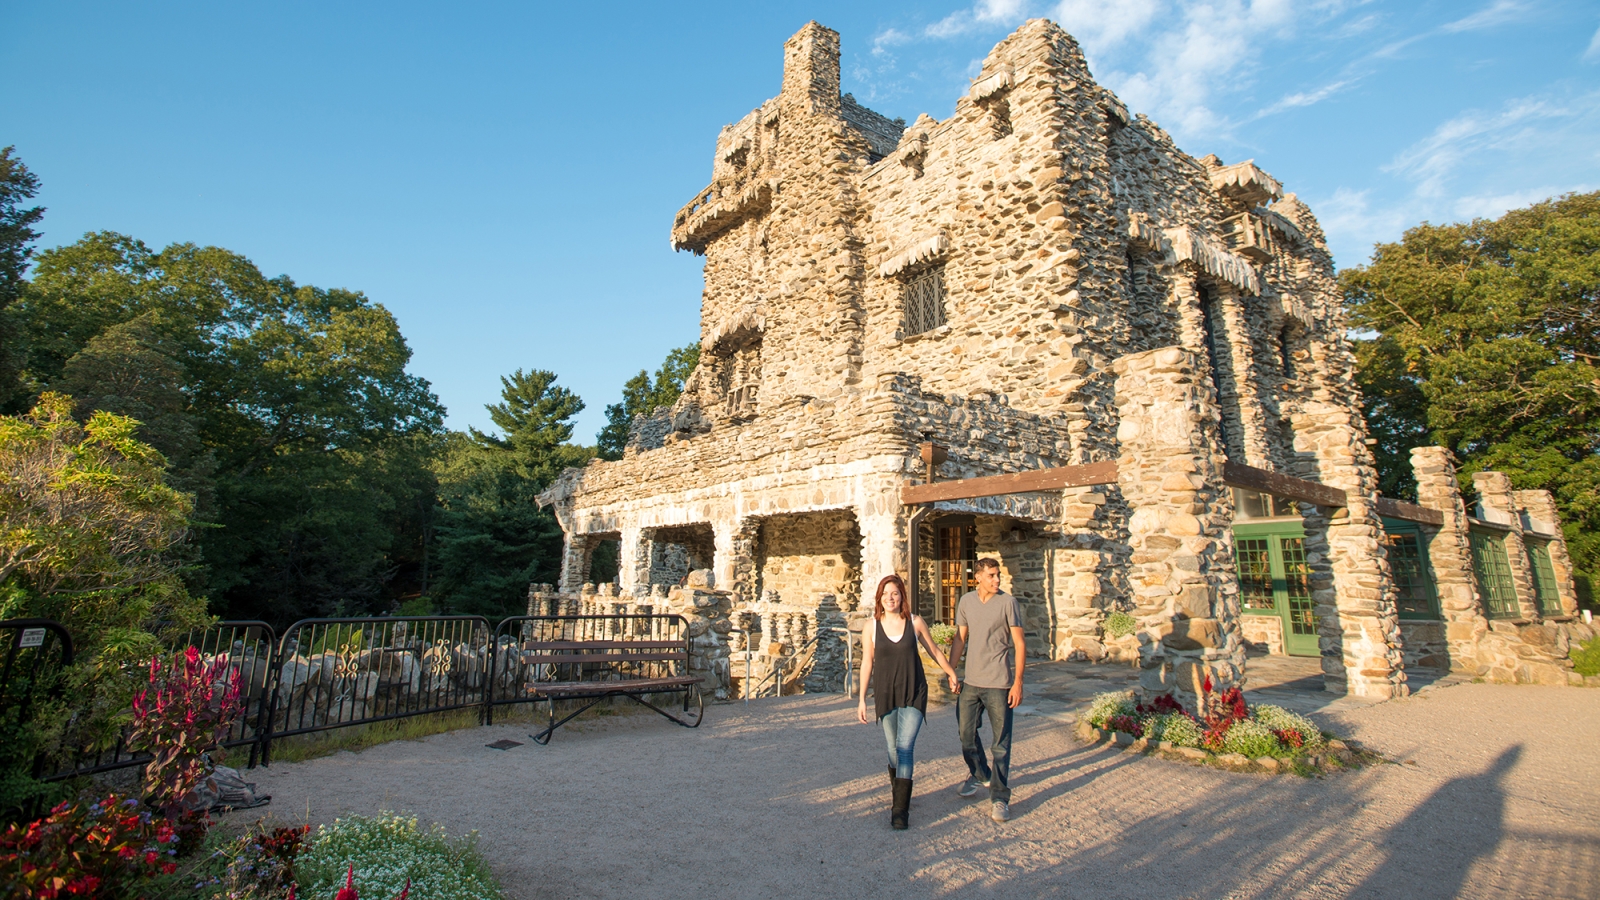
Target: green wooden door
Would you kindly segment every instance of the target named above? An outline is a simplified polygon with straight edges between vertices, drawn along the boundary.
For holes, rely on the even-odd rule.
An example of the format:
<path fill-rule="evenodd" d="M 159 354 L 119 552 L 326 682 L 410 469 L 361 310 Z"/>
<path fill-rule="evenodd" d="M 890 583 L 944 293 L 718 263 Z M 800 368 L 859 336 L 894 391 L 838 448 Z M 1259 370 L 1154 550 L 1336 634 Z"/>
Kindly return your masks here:
<path fill-rule="evenodd" d="M 1299 522 L 1280 522 L 1234 525 L 1235 548 L 1242 605 L 1246 613 L 1277 615 L 1282 620 L 1286 652 L 1291 655 L 1319 656 L 1318 623 L 1309 583 L 1309 567 L 1306 560 L 1304 531 Z"/>

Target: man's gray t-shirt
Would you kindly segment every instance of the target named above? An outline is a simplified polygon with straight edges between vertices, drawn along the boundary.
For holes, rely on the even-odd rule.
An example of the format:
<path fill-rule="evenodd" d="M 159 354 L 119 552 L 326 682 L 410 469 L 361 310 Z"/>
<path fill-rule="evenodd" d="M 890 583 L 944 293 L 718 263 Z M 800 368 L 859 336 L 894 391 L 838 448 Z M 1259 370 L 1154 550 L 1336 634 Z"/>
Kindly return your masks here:
<path fill-rule="evenodd" d="M 1012 595 L 1001 591 L 983 602 L 976 591 L 965 593 L 958 601 L 955 626 L 968 628 L 964 683 L 977 688 L 1010 688 L 1013 680 L 1015 660 L 1010 627 L 1022 627 L 1021 607 Z"/>

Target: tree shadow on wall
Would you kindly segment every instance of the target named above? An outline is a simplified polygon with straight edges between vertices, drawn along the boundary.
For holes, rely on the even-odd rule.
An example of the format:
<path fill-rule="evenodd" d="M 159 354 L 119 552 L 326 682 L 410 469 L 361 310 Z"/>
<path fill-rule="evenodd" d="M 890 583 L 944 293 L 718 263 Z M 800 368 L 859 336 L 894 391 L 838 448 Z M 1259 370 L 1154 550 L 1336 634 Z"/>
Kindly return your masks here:
<path fill-rule="evenodd" d="M 1520 744 L 1504 750 L 1482 774 L 1450 779 L 1389 831 L 1383 845 L 1388 857 L 1348 895 L 1353 898 L 1394 897 L 1399 885 L 1414 885 L 1404 893 L 1411 899 L 1458 897 L 1475 862 L 1493 854 L 1504 837 L 1505 792 L 1501 782 L 1523 753 Z M 1468 830 L 1458 826 L 1463 822 L 1474 823 Z"/>

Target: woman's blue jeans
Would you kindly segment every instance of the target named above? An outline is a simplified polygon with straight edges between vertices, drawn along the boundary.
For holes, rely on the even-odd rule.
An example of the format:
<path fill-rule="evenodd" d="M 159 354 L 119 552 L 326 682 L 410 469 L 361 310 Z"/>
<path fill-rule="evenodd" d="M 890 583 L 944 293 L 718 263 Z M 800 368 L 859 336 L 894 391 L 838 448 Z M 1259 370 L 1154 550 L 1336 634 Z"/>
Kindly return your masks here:
<path fill-rule="evenodd" d="M 907 706 L 892 710 L 880 720 L 886 740 L 889 766 L 895 768 L 895 777 L 903 779 L 913 778 L 915 740 L 924 720 L 923 714 L 915 707 Z"/>

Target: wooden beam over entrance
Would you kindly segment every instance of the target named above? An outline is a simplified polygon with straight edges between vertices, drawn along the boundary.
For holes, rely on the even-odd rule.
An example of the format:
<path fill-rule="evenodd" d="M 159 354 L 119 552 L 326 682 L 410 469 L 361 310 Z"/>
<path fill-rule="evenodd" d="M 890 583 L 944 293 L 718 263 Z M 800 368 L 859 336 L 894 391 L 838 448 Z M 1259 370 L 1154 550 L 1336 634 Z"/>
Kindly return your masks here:
<path fill-rule="evenodd" d="M 1113 460 L 1077 466 L 1068 466 L 1011 474 L 978 477 L 926 484 L 910 484 L 902 486 L 902 503 L 908 505 L 1037 491 L 1061 490 L 1065 488 L 1114 483 L 1117 477 L 1117 463 Z"/>
<path fill-rule="evenodd" d="M 1375 503 L 1376 510 L 1382 516 L 1441 527 L 1444 523 L 1444 516 L 1442 511 L 1390 498 L 1378 497 Z"/>
<path fill-rule="evenodd" d="M 1223 462 L 1223 480 L 1227 485 L 1271 494 L 1277 496 L 1334 508 L 1343 507 L 1348 503 L 1345 491 L 1304 479 L 1282 475 L 1258 468 L 1234 462 Z"/>

